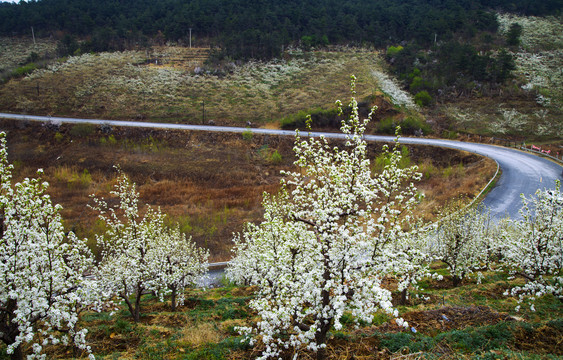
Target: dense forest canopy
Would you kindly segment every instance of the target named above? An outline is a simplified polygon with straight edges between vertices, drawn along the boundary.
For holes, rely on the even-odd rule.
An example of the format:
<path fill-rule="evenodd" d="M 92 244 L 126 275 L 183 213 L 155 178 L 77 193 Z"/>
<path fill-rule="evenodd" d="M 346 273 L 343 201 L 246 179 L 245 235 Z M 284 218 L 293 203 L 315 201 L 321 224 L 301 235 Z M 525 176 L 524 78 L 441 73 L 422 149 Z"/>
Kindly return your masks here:
<path fill-rule="evenodd" d="M 283 47 L 298 43 L 305 47 L 330 44 L 346 44 L 382 46 L 407 41 L 414 41 L 421 45 L 431 44 L 437 36 L 441 40 L 448 40 L 456 36 L 469 37 L 480 31 L 495 31 L 498 25 L 491 9 L 520 12 L 531 15 L 560 13 L 562 0 L 482 0 L 478 1 L 466 0 L 314 0 L 110 0 L 40 0 L 23 2 L 18 4 L 0 3 L 0 35 L 8 36 L 29 34 L 32 26 L 37 36 L 69 35 L 88 40 L 81 51 L 98 51 L 115 50 L 148 44 L 151 40 L 188 42 L 189 28 L 193 29 L 194 38 L 205 39 L 222 48 L 227 55 L 234 58 L 269 58 L 279 56 Z"/>

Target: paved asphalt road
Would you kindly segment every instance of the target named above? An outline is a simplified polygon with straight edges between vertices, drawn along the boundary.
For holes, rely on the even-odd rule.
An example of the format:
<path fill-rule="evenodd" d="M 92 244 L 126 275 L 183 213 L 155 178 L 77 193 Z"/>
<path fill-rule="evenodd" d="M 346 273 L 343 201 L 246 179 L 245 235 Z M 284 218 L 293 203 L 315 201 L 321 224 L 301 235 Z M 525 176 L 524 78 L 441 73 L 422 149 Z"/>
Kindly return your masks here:
<path fill-rule="evenodd" d="M 483 202 L 491 211 L 492 215 L 497 219 L 508 215 L 512 218 L 520 218 L 519 211 L 522 205 L 520 194 L 530 197 L 539 189 L 554 188 L 556 179 L 563 180 L 563 166 L 544 158 L 517 150 L 496 146 L 447 140 L 402 137 L 400 142 L 404 144 L 415 144 L 437 146 L 458 149 L 486 156 L 494 160 L 499 164 L 502 174 L 495 187 L 489 193 Z M 0 113 L 0 118 L 14 119 L 30 121 L 70 123 L 89 123 L 98 125 L 107 124 L 113 126 L 120 126 L 161 129 L 171 129 L 195 131 L 230 132 L 241 133 L 249 130 L 248 128 L 177 124 L 89 119 L 81 119 L 24 115 Z M 295 131 L 251 128 L 252 133 L 261 134 L 295 136 Z M 395 137 L 385 136 L 365 135 L 367 141 L 389 142 L 393 141 Z M 311 136 L 321 136 L 336 138 L 343 138 L 343 134 L 312 132 Z"/>
<path fill-rule="evenodd" d="M 512 218 L 520 218 L 519 211 L 522 205 L 520 194 L 530 197 L 539 189 L 554 188 L 556 179 L 563 180 L 563 167 L 547 159 L 517 150 L 484 144 L 469 143 L 447 140 L 401 137 L 400 142 L 404 144 L 413 144 L 437 146 L 462 150 L 486 156 L 494 160 L 499 164 L 502 174 L 496 185 L 482 201 L 491 211 L 492 215 L 497 219 L 508 215 Z M 197 131 L 228 132 L 241 133 L 249 130 L 248 128 L 160 123 L 87 119 L 80 119 L 24 115 L 0 113 L 0 118 L 45 122 L 68 123 L 89 123 L 99 125 L 105 124 L 116 126 Z M 211 264 L 208 279 L 201 285 L 210 286 L 218 286 L 226 263 Z M 295 131 L 250 128 L 253 133 L 274 135 L 295 136 Z M 367 141 L 392 142 L 395 137 L 385 136 L 365 135 Z M 343 134 L 312 132 L 312 136 L 323 136 L 333 138 L 343 138 Z M 307 136 L 303 132 L 301 136 Z"/>

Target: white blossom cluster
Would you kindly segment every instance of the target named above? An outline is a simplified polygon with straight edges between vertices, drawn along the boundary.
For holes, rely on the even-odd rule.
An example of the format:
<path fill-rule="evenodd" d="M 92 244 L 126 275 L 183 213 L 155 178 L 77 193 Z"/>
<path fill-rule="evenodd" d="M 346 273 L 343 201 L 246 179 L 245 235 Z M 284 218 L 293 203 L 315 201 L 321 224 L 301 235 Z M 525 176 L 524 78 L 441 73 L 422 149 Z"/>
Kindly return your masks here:
<path fill-rule="evenodd" d="M 522 197 L 523 205 L 521 210 L 522 220 L 511 222 L 512 227 L 507 227 L 503 232 L 503 263 L 507 265 L 513 275 L 521 277 L 527 281 L 524 285 L 515 287 L 504 293 L 518 298 L 520 303 L 527 298 L 532 302 L 531 307 L 533 311 L 533 300 L 545 294 L 552 294 L 563 301 L 563 194 L 561 190 L 561 183 L 557 182 L 555 190 L 545 190 L 536 192 L 536 196 L 532 198 Z"/>
<path fill-rule="evenodd" d="M 119 198 L 119 204 L 111 208 L 103 199 L 94 198 L 95 204 L 94 209 L 99 211 L 99 217 L 107 227 L 105 234 L 95 236 L 102 251 L 102 260 L 98 266 L 97 276 L 105 292 L 122 298 L 126 303 L 135 321 L 140 320 L 140 300 L 142 295 L 148 292 L 156 292 L 162 300 L 165 295 L 172 294 L 172 307 L 175 308 L 176 302 L 183 303 L 183 291 L 188 285 L 192 284 L 207 271 L 208 252 L 198 249 L 178 228 L 168 229 L 164 223 L 165 215 L 149 206 L 142 217 L 138 205 L 139 195 L 134 185 L 123 172 L 119 171 L 118 181 L 112 194 Z M 134 303 L 130 300 L 134 296 Z"/>
<path fill-rule="evenodd" d="M 563 101 L 563 53 L 563 21 L 555 17 L 544 17 L 522 16 L 511 14 L 496 14 L 500 24 L 499 32 L 506 34 L 511 25 L 516 23 L 522 26 L 521 47 L 514 55 L 518 73 L 524 76 L 527 82 L 522 88 L 526 90 L 538 90 L 536 101 L 542 106 L 560 106 Z"/>
<path fill-rule="evenodd" d="M 526 127 L 530 122 L 528 116 L 525 114 L 521 113 L 514 108 L 509 109 L 503 108 L 503 104 L 500 104 L 498 110 L 501 116 L 497 121 L 488 123 L 488 127 L 493 133 L 502 134 L 509 132 L 517 133 L 521 133 L 525 130 L 527 130 Z"/>
<path fill-rule="evenodd" d="M 498 252 L 495 241 L 498 237 L 496 233 L 497 228 L 491 221 L 490 212 L 478 206 L 464 208 L 460 210 L 458 205 L 454 205 L 446 210 L 439 222 L 434 225 L 435 230 L 430 232 L 430 250 L 435 260 L 440 260 L 446 264 L 453 279 L 454 286 L 460 285 L 464 278 L 476 272 L 479 280 L 481 275 L 479 271 L 488 268 Z"/>
<path fill-rule="evenodd" d="M 25 178 L 21 183 L 12 184 L 11 177 L 12 166 L 8 163 L 5 134 L 0 132 L 0 275 L 1 279 L 0 292 L 0 337 L 7 346 L 7 353 L 16 358 L 23 358 L 22 344 L 31 344 L 33 353 L 26 357 L 44 359 L 43 348 L 50 344 L 65 344 L 74 343 L 77 347 L 90 352 L 85 340 L 87 330 L 78 328 L 78 316 L 81 311 L 98 302 L 99 296 L 94 282 L 83 278 L 93 265 L 93 257 L 84 240 L 78 239 L 71 231 L 66 236 L 60 215 L 61 205 L 53 205 L 49 196 L 45 194 L 48 184 L 36 179 Z"/>
<path fill-rule="evenodd" d="M 534 52 L 540 49 L 559 49 L 563 48 L 563 38 L 561 35 L 563 32 L 563 22 L 559 18 L 550 16 L 548 17 L 521 16 L 515 14 L 503 13 L 498 13 L 497 18 L 499 22 L 499 33 L 506 34 L 512 24 L 517 23 L 522 26 L 523 30 L 520 38 L 522 43 L 522 47 L 529 51 Z"/>
<path fill-rule="evenodd" d="M 402 294 L 402 301 L 407 301 L 409 298 L 409 290 L 423 290 L 418 286 L 418 282 L 424 278 L 433 278 L 440 281 L 443 280 L 443 276 L 435 273 L 431 272 L 429 266 L 433 260 L 431 249 L 432 238 L 427 231 L 432 229 L 419 224 L 399 241 L 393 242 L 393 249 L 388 255 L 392 260 L 386 263 L 392 266 L 391 272 L 397 280 L 398 285 L 398 289 Z"/>
<path fill-rule="evenodd" d="M 372 75 L 377 79 L 380 90 L 386 95 L 390 97 L 393 104 L 400 106 L 404 106 L 409 109 L 414 109 L 415 111 L 418 107 L 414 102 L 411 95 L 407 92 L 401 89 L 400 85 L 393 79 L 382 71 L 373 70 Z"/>
<path fill-rule="evenodd" d="M 536 100 L 539 104 L 546 106 L 560 104 L 563 100 L 563 65 L 563 49 L 559 49 L 548 51 L 544 51 L 540 53 L 519 52 L 514 55 L 518 73 L 522 74 L 526 80 L 526 84 L 521 87 L 525 90 L 536 90 L 539 92 Z"/>
<path fill-rule="evenodd" d="M 390 291 L 381 287 L 383 276 L 395 274 L 398 244 L 408 235 L 402 230 L 410 220 L 409 210 L 417 201 L 416 189 L 411 181 L 420 178 L 416 167 L 401 169 L 398 165 L 402 155 L 397 147 L 392 151 L 385 150 L 390 163 L 380 175 L 372 173 L 363 136 L 368 120 L 360 120 L 356 100 L 352 98 L 350 119 L 342 122 L 341 131 L 348 136 L 344 149 L 330 145 L 326 139 L 310 137 L 304 140 L 297 131 L 294 149 L 299 170 L 285 173 L 281 191 L 276 195 L 265 194 L 263 204 L 265 213 L 263 222 L 257 225 L 248 224 L 244 232 L 235 236 L 234 257 L 227 271 L 228 277 L 234 281 L 258 286 L 257 298 L 249 304 L 261 317 L 255 328 L 239 329 L 247 335 L 259 335 L 266 348 L 260 359 L 278 356 L 285 349 L 291 348 L 297 352 L 304 347 L 317 352 L 325 352 L 328 331 L 332 328 L 339 330 L 342 326 L 341 319 L 345 312 L 350 312 L 356 321 L 371 322 L 374 313 L 380 309 L 397 317 L 398 313 L 392 308 Z M 401 319 L 396 319 L 400 325 L 409 326 Z"/>
<path fill-rule="evenodd" d="M 243 86 L 246 81 L 251 80 L 254 82 L 263 83 L 272 86 L 276 86 L 303 71 L 310 63 L 304 59 L 297 58 L 289 61 L 279 60 L 274 60 L 266 63 L 260 62 L 248 62 L 241 66 L 237 67 L 233 75 Z"/>
<path fill-rule="evenodd" d="M 39 69 L 28 75 L 26 78 L 31 79 L 39 78 L 49 73 L 81 71 L 79 69 L 90 68 L 94 68 L 107 67 L 113 65 L 119 65 L 119 66 L 130 63 L 140 63 L 143 59 L 143 55 L 141 52 L 133 51 L 126 51 L 122 52 L 117 52 L 95 53 L 97 54 L 88 53 L 76 56 L 71 56 L 64 61 L 51 64 L 44 69 Z"/>

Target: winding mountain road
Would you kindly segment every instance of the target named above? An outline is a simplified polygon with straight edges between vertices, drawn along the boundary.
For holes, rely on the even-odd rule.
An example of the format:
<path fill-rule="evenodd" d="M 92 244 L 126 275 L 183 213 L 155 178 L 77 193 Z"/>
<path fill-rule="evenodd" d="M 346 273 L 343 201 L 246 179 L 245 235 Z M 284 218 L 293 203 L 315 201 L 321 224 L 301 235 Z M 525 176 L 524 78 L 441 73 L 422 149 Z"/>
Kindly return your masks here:
<path fill-rule="evenodd" d="M 517 150 L 503 147 L 476 143 L 470 143 L 448 140 L 402 137 L 399 142 L 406 144 L 428 145 L 463 150 L 489 157 L 498 163 L 502 172 L 501 176 L 495 187 L 488 193 L 483 202 L 491 211 L 492 215 L 497 219 L 506 216 L 516 219 L 520 217 L 519 210 L 522 205 L 520 194 L 530 197 L 539 189 L 553 189 L 557 179 L 563 180 L 562 166 L 544 158 Z M 24 115 L 0 113 L 0 118 L 27 121 L 66 123 L 87 123 L 91 124 L 130 127 L 195 131 L 222 132 L 241 133 L 249 130 L 256 134 L 263 134 L 287 136 L 295 136 L 295 131 L 268 129 L 196 125 L 106 120 Z M 394 137 L 386 136 L 366 135 L 364 139 L 368 141 L 385 142 L 393 142 Z M 324 136 L 328 138 L 344 138 L 344 134 L 311 132 L 311 136 Z M 307 136 L 303 132 L 301 136 Z"/>

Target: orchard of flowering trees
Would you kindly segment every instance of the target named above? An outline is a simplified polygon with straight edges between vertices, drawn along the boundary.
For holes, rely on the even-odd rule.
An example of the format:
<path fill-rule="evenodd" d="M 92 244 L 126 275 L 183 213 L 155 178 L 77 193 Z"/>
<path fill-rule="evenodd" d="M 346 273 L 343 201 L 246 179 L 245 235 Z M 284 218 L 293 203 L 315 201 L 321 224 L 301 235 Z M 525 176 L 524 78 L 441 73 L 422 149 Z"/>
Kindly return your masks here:
<path fill-rule="evenodd" d="M 451 212 L 435 225 L 429 235 L 429 251 L 431 258 L 444 262 L 448 267 L 455 287 L 460 285 L 464 278 L 474 273 L 480 276 L 480 271 L 494 269 L 507 271 L 513 276 L 523 279 L 525 283 L 505 292 L 505 296 L 512 296 L 520 303 L 527 299 L 532 310 L 534 300 L 545 294 L 551 294 L 563 302 L 563 195 L 561 191 L 561 182 L 556 182 L 554 190 L 538 190 L 533 198 L 522 197 L 523 205 L 521 211 L 522 220 L 503 219 L 495 223 L 490 217 L 489 212 L 480 207 L 471 207 Z"/>
<path fill-rule="evenodd" d="M 47 345 L 72 344 L 92 355 L 86 341 L 87 330 L 78 327 L 79 314 L 86 310 L 100 310 L 102 303 L 111 303 L 113 296 L 119 296 L 126 302 L 135 321 L 140 317 L 140 297 L 147 291 L 157 293 L 162 301 L 165 295 L 172 295 L 172 309 L 183 302 L 185 288 L 195 283 L 207 270 L 208 252 L 200 249 L 176 227 L 171 229 L 164 226 L 162 213 L 149 208 L 143 217 L 139 215 L 138 194 L 126 175 L 120 172 L 114 195 L 119 196 L 119 206 L 110 209 L 103 200 L 97 199 L 95 208 L 100 211 L 100 218 L 106 222 L 107 232 L 97 238 L 103 249 L 101 261 L 97 263 L 85 240 L 79 239 L 71 232 L 65 232 L 60 214 L 61 205 L 53 205 L 46 192 L 48 184 L 37 179 L 26 179 L 18 183 L 12 184 L 12 165 L 8 164 L 5 132 L 0 134 L 0 338 L 7 346 L 7 353 L 14 359 L 24 359 L 25 347 L 30 348 L 27 359 L 45 358 L 44 350 Z"/>
<path fill-rule="evenodd" d="M 557 182 L 555 190 L 538 191 L 535 197 L 530 199 L 523 197 L 523 206 L 521 210 L 523 220 L 514 222 L 511 228 L 505 229 L 502 240 L 503 242 L 502 261 L 514 276 L 522 277 L 526 281 L 524 285 L 515 287 L 505 294 L 517 297 L 520 302 L 526 298 L 530 299 L 530 305 L 533 310 L 533 300 L 545 294 L 553 294 L 563 303 L 563 195 L 561 191 L 561 183 Z"/>
<path fill-rule="evenodd" d="M 96 282 L 87 280 L 83 276 L 94 266 L 93 257 L 84 240 L 78 238 L 71 232 L 66 235 L 63 227 L 59 205 L 53 205 L 49 196 L 45 194 L 48 184 L 36 179 L 26 179 L 13 185 L 11 177 L 13 167 L 8 163 L 5 133 L 0 133 L 0 278 L 0 337 L 7 346 L 7 352 L 14 359 L 23 359 L 24 353 L 22 348 L 27 344 L 32 344 L 32 353 L 27 358 L 46 358 L 42 352 L 45 345 L 72 342 L 79 348 L 88 350 L 85 340 L 87 330 L 78 328 L 79 313 L 100 301 Z"/>
<path fill-rule="evenodd" d="M 134 185 L 124 173 L 118 169 L 119 174 L 117 183 L 112 194 L 119 198 L 119 204 L 110 208 L 103 199 L 93 198 L 96 204 L 93 208 L 99 212 L 99 217 L 107 227 L 106 233 L 97 235 L 98 243 L 102 249 L 102 259 L 97 268 L 97 277 L 102 280 L 101 286 L 106 293 L 118 295 L 126 303 L 135 322 L 139 321 L 141 313 L 141 297 L 148 293 L 157 293 L 161 300 L 166 295 L 172 295 L 172 310 L 176 309 L 177 302 L 183 303 L 183 289 L 195 283 L 207 270 L 208 252 L 196 247 L 194 243 L 179 231 L 178 227 L 169 230 L 164 224 L 165 215 L 159 209 L 147 208 L 145 214 L 141 216 L 138 202 L 139 195 Z"/>
<path fill-rule="evenodd" d="M 259 338 L 265 347 L 260 359 L 280 356 L 282 352 L 289 350 L 296 356 L 306 348 L 317 353 L 317 359 L 325 359 L 329 330 L 341 330 L 344 313 L 351 314 L 357 324 L 362 321 L 370 324 L 375 313 L 382 310 L 394 316 L 398 324 L 408 327 L 391 304 L 391 292 L 382 285 L 383 278 L 395 278 L 405 301 L 409 288 L 415 288 L 422 277 L 431 275 L 427 265 L 434 261 L 441 261 L 447 264 L 455 286 L 459 286 L 467 275 L 487 269 L 507 270 L 526 279 L 526 285 L 514 288 L 511 295 L 533 299 L 548 292 L 562 299 L 563 229 L 563 203 L 559 183 L 553 192 L 539 191 L 535 200 L 524 199 L 523 221 L 504 220 L 494 224 L 487 209 L 472 207 L 449 209 L 442 221 L 432 226 L 412 225 L 417 223 L 410 215 L 410 209 L 419 201 L 413 182 L 420 177 L 415 168 L 400 168 L 401 153 L 396 146 L 392 151 L 384 147 L 387 165 L 381 173 L 373 173 L 363 137 L 368 120 L 359 120 L 356 101 L 352 97 L 350 119 L 343 121 L 341 129 L 347 138 L 344 148 L 331 145 L 326 139 L 304 138 L 297 131 L 294 149 L 296 170 L 285 174 L 279 194 L 264 194 L 264 220 L 258 224 L 248 224 L 243 232 L 234 236 L 234 257 L 227 271 L 228 277 L 236 283 L 257 286 L 256 296 L 249 304 L 261 318 L 254 326 L 238 328 L 254 343 Z"/>
<path fill-rule="evenodd" d="M 247 224 L 243 232 L 234 236 L 234 257 L 227 272 L 230 280 L 255 287 L 256 291 L 249 305 L 261 319 L 237 330 L 263 343 L 261 359 L 282 356 L 282 352 L 292 351 L 295 356 L 306 350 L 315 352 L 318 359 L 326 358 L 326 347 L 333 331 L 339 331 L 352 319 L 359 325 L 372 322 L 376 313 L 382 311 L 390 315 L 401 327 L 410 328 L 392 305 L 392 293 L 387 284 L 394 281 L 404 303 L 418 287 L 420 280 L 429 276 L 440 279 L 431 269 L 431 263 L 444 262 L 455 286 L 462 285 L 467 277 L 485 270 L 504 271 L 520 281 L 504 294 L 519 304 L 526 302 L 533 311 L 536 299 L 545 295 L 563 301 L 563 196 L 559 181 L 553 190 L 538 191 L 534 197 L 523 198 L 522 219 L 493 222 L 486 210 L 479 207 L 449 207 L 440 221 L 432 225 L 422 224 L 411 216 L 411 209 L 421 199 L 413 183 L 420 177 L 416 167 L 403 167 L 399 145 L 383 149 L 384 169 L 377 173 L 372 166 L 363 135 L 369 120 L 359 119 L 356 100 L 352 97 L 350 118 L 342 122 L 341 130 L 347 137 L 345 143 L 335 144 L 323 138 L 303 137 L 298 131 L 295 141 L 295 168 L 285 174 L 279 193 L 263 196 L 264 218 L 259 224 Z M 25 179 L 17 184 L 12 181 L 12 167 L 8 162 L 5 134 L 0 133 L 0 338 L 12 359 L 45 358 L 50 345 L 73 345 L 93 358 L 81 316 L 84 312 L 100 310 L 103 304 L 125 303 L 133 321 L 140 321 L 143 295 L 155 294 L 161 301 L 170 296 L 172 311 L 184 301 L 184 291 L 206 272 L 208 252 L 199 248 L 176 227 L 165 227 L 165 215 L 158 209 L 140 205 L 135 184 L 120 169 L 109 201 L 93 195 L 94 208 L 105 225 L 105 231 L 95 237 L 101 250 L 98 262 L 84 240 L 64 230 L 59 205 L 54 205 L 46 193 L 48 185 L 37 179 Z"/>

